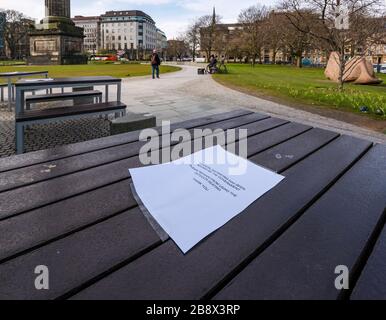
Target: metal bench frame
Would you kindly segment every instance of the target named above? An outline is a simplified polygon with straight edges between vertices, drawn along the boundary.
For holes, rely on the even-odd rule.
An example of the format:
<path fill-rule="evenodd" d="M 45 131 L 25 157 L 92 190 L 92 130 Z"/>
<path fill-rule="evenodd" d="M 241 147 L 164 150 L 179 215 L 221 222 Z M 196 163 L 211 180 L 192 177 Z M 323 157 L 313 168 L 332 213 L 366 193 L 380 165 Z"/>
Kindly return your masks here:
<path fill-rule="evenodd" d="M 4 89 L 9 86 L 6 85 L 8 84 L 0 84 L 0 101 L 3 102 L 4 102 Z"/>

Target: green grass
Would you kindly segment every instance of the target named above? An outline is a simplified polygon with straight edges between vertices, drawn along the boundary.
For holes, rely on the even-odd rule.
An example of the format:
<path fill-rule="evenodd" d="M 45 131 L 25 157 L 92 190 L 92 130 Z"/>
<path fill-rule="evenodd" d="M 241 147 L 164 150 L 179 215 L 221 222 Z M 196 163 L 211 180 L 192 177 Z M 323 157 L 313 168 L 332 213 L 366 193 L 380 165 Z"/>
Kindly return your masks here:
<path fill-rule="evenodd" d="M 0 66 L 4 66 L 19 65 L 25 65 L 26 63 L 24 61 L 20 60 L 0 60 Z"/>
<path fill-rule="evenodd" d="M 150 75 L 151 73 L 151 69 L 150 65 L 134 64 L 90 64 L 88 65 L 75 65 L 53 66 L 0 66 L 0 73 L 4 72 L 25 71 L 48 71 L 50 77 L 54 78 L 67 77 L 94 76 L 112 76 L 121 78 Z M 161 66 L 160 73 L 166 73 L 178 71 L 180 68 L 172 66 Z"/>
<path fill-rule="evenodd" d="M 214 75 L 215 79 L 225 85 L 229 85 L 233 87 L 247 90 L 258 95 L 267 95 L 291 103 L 306 105 L 313 105 L 359 112 L 360 106 L 368 106 L 370 114 L 379 119 L 386 119 L 386 74 L 376 75 L 383 79 L 384 83 L 380 85 L 367 86 L 350 84 L 346 84 L 344 92 L 337 91 L 337 84 L 326 79 L 322 69 L 306 68 L 301 69 L 291 66 L 257 65 L 254 69 L 250 65 L 230 64 L 228 66 L 229 74 L 218 74 Z"/>

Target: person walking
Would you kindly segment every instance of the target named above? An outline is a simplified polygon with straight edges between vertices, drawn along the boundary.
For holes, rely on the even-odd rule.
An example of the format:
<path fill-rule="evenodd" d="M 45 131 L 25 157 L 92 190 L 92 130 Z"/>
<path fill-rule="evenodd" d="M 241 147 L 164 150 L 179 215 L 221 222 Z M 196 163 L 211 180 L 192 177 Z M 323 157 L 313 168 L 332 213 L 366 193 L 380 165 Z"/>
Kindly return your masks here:
<path fill-rule="evenodd" d="M 156 75 L 159 80 L 160 76 L 159 77 L 160 72 L 159 67 L 161 63 L 161 61 L 158 54 L 156 49 L 154 49 L 151 58 L 152 73 L 152 77 L 154 80 Z"/>

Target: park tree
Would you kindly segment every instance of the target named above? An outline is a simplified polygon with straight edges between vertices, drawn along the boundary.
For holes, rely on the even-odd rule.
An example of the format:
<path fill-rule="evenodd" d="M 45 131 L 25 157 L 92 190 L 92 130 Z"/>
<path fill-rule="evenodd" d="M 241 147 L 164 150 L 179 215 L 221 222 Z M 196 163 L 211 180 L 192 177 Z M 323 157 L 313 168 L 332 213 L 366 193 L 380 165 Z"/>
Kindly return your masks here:
<path fill-rule="evenodd" d="M 263 24 L 263 32 L 267 35 L 266 40 L 265 46 L 272 51 L 272 57 L 273 63 L 276 63 L 276 57 L 279 51 L 285 51 L 285 40 L 286 42 L 285 34 L 288 27 L 286 19 L 283 15 L 272 10 L 268 15 L 266 19 Z"/>
<path fill-rule="evenodd" d="M 4 28 L 4 39 L 8 47 L 10 54 L 10 59 L 15 59 L 19 58 L 18 48 L 21 43 L 26 43 L 28 40 L 28 33 L 29 29 L 33 26 L 34 22 L 23 14 L 17 11 L 13 10 L 4 10 L 6 21 Z"/>
<path fill-rule="evenodd" d="M 218 26 L 221 22 L 221 17 L 217 15 L 214 10 L 213 15 L 206 15 L 198 18 L 196 23 L 199 27 L 200 31 L 199 39 L 200 47 L 201 51 L 205 52 L 206 56 L 208 60 L 214 51 L 218 50 L 222 50 L 221 43 L 222 45 L 222 36 Z"/>
<path fill-rule="evenodd" d="M 310 37 L 314 42 L 318 42 L 330 52 L 337 52 L 339 57 L 337 62 L 339 66 L 339 89 L 343 91 L 345 78 L 357 66 L 353 63 L 350 68 L 346 68 L 347 64 L 349 58 L 355 55 L 364 55 L 371 44 L 385 32 L 384 27 L 385 6 L 383 0 L 283 0 L 280 6 L 288 20 L 289 24 L 298 31 Z"/>
<path fill-rule="evenodd" d="M 312 46 L 312 38 L 308 32 L 303 32 L 293 25 L 289 23 L 284 15 L 280 15 L 280 16 L 285 26 L 282 30 L 283 32 L 283 44 L 290 55 L 293 61 L 295 61 L 298 68 L 302 68 L 303 64 L 303 55 L 305 51 L 309 50 Z M 299 25 L 306 29 L 307 27 L 306 22 L 299 17 L 301 16 L 294 13 L 298 20 Z M 309 12 L 303 12 L 302 15 L 308 19 L 313 19 L 310 17 L 311 13 Z"/>
<path fill-rule="evenodd" d="M 264 29 L 264 25 L 269 13 L 267 8 L 265 6 L 255 5 L 257 6 L 252 6 L 244 10 L 240 13 L 238 21 L 243 27 L 242 39 L 244 50 L 249 58 L 251 58 L 252 62 L 252 66 L 254 67 L 257 59 L 261 62 L 262 61 L 261 54 L 263 48 L 266 43 L 267 38 L 267 34 Z"/>
<path fill-rule="evenodd" d="M 241 30 L 235 30 L 235 31 L 228 41 L 228 49 L 227 56 L 229 57 L 233 57 L 235 63 L 237 60 L 241 61 L 243 57 Z"/>
<path fill-rule="evenodd" d="M 168 43 L 167 54 L 168 58 L 172 60 L 177 59 L 175 60 L 180 60 L 188 55 L 189 51 L 189 45 L 186 41 L 185 35 L 181 35 L 176 38 L 178 39 L 169 40 Z"/>
<path fill-rule="evenodd" d="M 199 47 L 200 41 L 200 26 L 198 22 L 199 21 L 194 21 L 188 28 L 184 37 L 187 44 L 188 44 L 190 51 L 192 55 L 193 61 L 194 62 L 197 55 L 197 51 Z"/>

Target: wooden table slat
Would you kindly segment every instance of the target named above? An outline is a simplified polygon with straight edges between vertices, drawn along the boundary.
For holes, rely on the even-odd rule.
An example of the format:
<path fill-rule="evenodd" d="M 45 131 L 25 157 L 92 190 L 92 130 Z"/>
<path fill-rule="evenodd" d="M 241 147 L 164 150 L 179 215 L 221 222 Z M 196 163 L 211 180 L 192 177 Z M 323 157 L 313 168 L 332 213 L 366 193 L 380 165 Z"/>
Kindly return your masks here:
<path fill-rule="evenodd" d="M 270 151 L 251 158 L 251 160 L 263 166 L 268 167 L 275 171 L 284 170 L 293 164 L 307 156 L 311 153 L 327 144 L 339 136 L 338 134 L 328 131 L 316 128 L 309 131 L 277 146 L 268 150 Z"/>
<path fill-rule="evenodd" d="M 233 220 L 204 241 L 185 256 L 173 242 L 169 241 L 88 288 L 73 297 L 75 299 L 199 299 L 205 297 L 231 274 L 235 271 L 250 257 L 263 248 L 265 244 L 278 235 L 309 205 L 313 203 L 324 191 L 370 147 L 370 143 L 349 137 L 340 137 L 284 173 L 287 177 L 281 184 L 257 201 Z"/>
<path fill-rule="evenodd" d="M 375 246 L 355 287 L 351 296 L 351 300 L 386 300 L 386 227 L 384 227 L 378 240 Z M 386 214 L 386 207 L 385 209 L 384 217 Z"/>
<path fill-rule="evenodd" d="M 0 221 L 0 261 L 6 259 L 22 252 L 77 231 L 119 213 L 130 209 L 137 206 L 137 204 L 131 193 L 128 191 L 130 180 L 124 180 L 65 200 L 30 211 L 24 214 Z"/>
<path fill-rule="evenodd" d="M 45 163 L 56 160 L 76 155 L 83 154 L 94 151 L 128 143 L 138 141 L 140 131 L 136 131 L 119 135 L 63 146 L 58 147 L 46 150 L 42 150 L 34 152 L 8 157 L 0 159 L 0 173 L 41 163 Z M 185 121 L 171 126 L 172 131 L 179 128 L 184 128 L 188 129 L 196 127 L 203 126 L 220 121 L 235 118 L 253 113 L 247 110 L 236 110 L 231 112 L 213 115 L 192 120 Z M 160 132 L 161 128 L 157 126 L 156 130 Z"/>
<path fill-rule="evenodd" d="M 103 243 L 106 248 L 110 248 L 113 252 L 103 251 L 99 243 L 95 238 L 99 239 L 101 235 L 94 232 L 90 233 L 89 229 L 93 229 L 94 226 L 83 231 L 78 232 L 60 240 L 42 247 L 30 253 L 25 254 L 21 256 L 3 264 L 5 269 L 0 264 L 0 272 L 9 279 L 13 277 L 13 280 L 3 287 L 5 297 L 7 294 L 7 287 L 12 287 L 9 283 L 19 282 L 28 283 L 29 279 L 25 277 L 25 273 L 29 278 L 28 268 L 43 257 L 50 260 L 45 264 L 51 266 L 60 277 L 61 281 L 56 285 L 55 289 L 48 293 L 44 293 L 34 292 L 31 298 L 56 298 L 60 296 L 90 280 L 95 275 L 89 272 L 86 272 L 81 269 L 84 264 L 88 264 L 88 268 L 94 272 L 97 270 L 102 274 L 117 264 L 123 263 L 126 260 L 132 258 L 124 246 L 118 251 L 116 244 L 112 241 L 105 239 Z M 8 265 L 21 265 L 26 267 L 20 268 L 20 273 L 9 275 L 7 271 L 13 269 Z M 88 238 L 84 238 L 82 247 L 76 250 L 74 248 L 79 241 L 79 233 L 89 234 Z M 12 241 L 8 241 L 8 254 L 15 249 Z M 107 230 L 116 230 L 107 220 L 104 224 Z M 60 251 L 64 256 L 66 251 L 70 256 L 61 257 L 59 260 L 56 255 L 56 251 Z M 122 185 L 123 189 L 121 192 L 128 194 L 130 193 L 128 180 L 126 188 Z M 53 226 L 54 220 L 50 218 L 51 224 L 47 223 L 47 227 L 57 229 L 58 227 Z M 121 261 L 117 261 L 111 254 L 117 255 L 120 252 Z M 156 245 L 160 239 L 155 242 L 148 243 L 149 248 Z M 6 226 L 5 230 L 9 228 L 9 222 L 14 219 L 5 220 Z M 137 223 L 138 232 L 143 234 L 142 227 Z M 19 216 L 14 218 L 18 220 L 15 224 L 20 225 Z M 133 242 L 129 248 L 137 248 Z M 19 295 L 26 291 L 23 286 Z M 144 247 L 140 246 L 137 250 L 132 249 L 136 252 Z M 324 137 L 321 136 L 320 141 L 324 143 Z M 62 271 L 63 267 L 67 270 L 66 274 Z M 308 127 L 300 126 L 304 131 Z M 78 283 L 74 285 L 74 277 Z M 31 238 L 26 241 L 31 244 Z M 25 214 L 20 217 L 31 216 Z M 28 226 L 31 223 L 25 221 Z M 77 261 L 73 264 L 69 261 Z M 24 243 L 19 241 L 19 245 Z M 146 238 L 146 232 L 143 237 Z M 309 153 L 309 150 L 304 151 Z M 8 234 L 12 231 L 7 231 Z M 34 219 L 39 218 L 35 216 Z M 73 284 L 73 288 L 70 285 Z"/>
<path fill-rule="evenodd" d="M 87 153 L 58 160 L 43 164 L 39 164 L 14 170 L 8 172 L 0 173 L 0 193 L 9 190 L 19 187 L 24 187 L 27 185 L 69 174 L 80 171 L 132 157 L 138 155 L 142 147 L 149 142 L 136 141 L 131 143 Z M 213 127 L 217 129 L 221 129 L 225 130 L 266 119 L 268 120 L 268 117 L 257 114 L 251 114 L 234 119 L 217 122 L 207 126 L 210 130 Z M 283 120 L 276 120 L 283 124 Z M 266 126 L 270 126 L 270 120 Z M 172 145 L 178 144 L 173 142 Z"/>
<path fill-rule="evenodd" d="M 386 206 L 386 146 L 376 146 L 371 150 L 286 232 L 271 246 L 258 257 L 223 290 L 217 295 L 216 299 L 336 299 L 343 293 L 335 288 L 335 279 L 339 276 L 335 272 L 336 267 L 341 265 L 349 267 L 352 280 L 359 271 L 357 268 L 370 243 L 373 232 L 379 223 L 385 224 L 381 218 Z M 377 270 L 376 275 L 382 274 L 381 270 Z"/>
<path fill-rule="evenodd" d="M 133 157 L 97 167 L 67 175 L 58 178 L 37 183 L 21 188 L 0 193 L 0 220 L 8 217 L 17 214 L 73 196 L 82 193 L 129 178 L 128 169 L 142 166 L 138 157 Z M 289 135 L 282 127 L 274 129 L 270 136 L 275 136 L 275 132 L 279 138 L 278 143 L 286 140 L 290 137 L 294 136 L 294 131 L 298 134 L 310 129 L 305 125 L 291 124 L 291 131 Z M 257 121 L 257 125 L 261 124 Z"/>
<path fill-rule="evenodd" d="M 48 205 L 42 207 L 11 218 L 0 221 L 0 241 L 3 245 L 0 249 L 0 260 L 55 238 L 83 227 L 94 222 L 127 209 L 136 204 L 130 193 L 127 192 L 129 180 L 122 181 L 109 185 Z M 286 139 L 291 136 L 300 134 L 308 130 L 308 127 L 294 124 L 289 124 L 275 129 L 278 131 L 274 135 L 269 131 L 253 137 L 248 141 L 249 147 L 249 156 L 268 149 L 267 143 L 273 144 Z M 267 129 L 261 122 L 255 125 L 254 130 L 250 130 L 251 133 L 257 133 L 257 128 L 263 129 Z M 77 214 L 79 210 L 83 213 L 81 215 Z M 43 220 L 45 228 L 41 227 Z M 271 138 L 276 136 L 276 140 Z"/>
<path fill-rule="evenodd" d="M 311 130 L 313 127 L 298 124 L 296 123 L 289 123 L 284 125 L 283 125 L 268 131 L 255 135 L 248 137 L 247 143 L 248 149 L 248 157 L 254 156 L 262 152 L 294 138 Z M 238 150 L 240 146 L 239 143 L 236 143 L 236 150 Z M 251 133 L 251 130 L 247 131 Z"/>
<path fill-rule="evenodd" d="M 134 258 L 143 251 L 162 242 L 148 223 L 146 219 L 138 208 L 127 212 L 123 213 L 106 221 L 74 234 L 70 237 L 47 245 L 41 250 L 37 250 L 0 265 L 1 282 L 0 287 L 0 299 L 35 299 L 52 299 L 65 293 L 88 281 L 89 279 L 99 275 L 100 270 L 108 271 L 111 266 L 115 266 L 127 259 Z M 46 265 L 50 271 L 50 290 L 37 290 L 34 286 L 36 275 L 33 271 L 37 265 Z"/>

